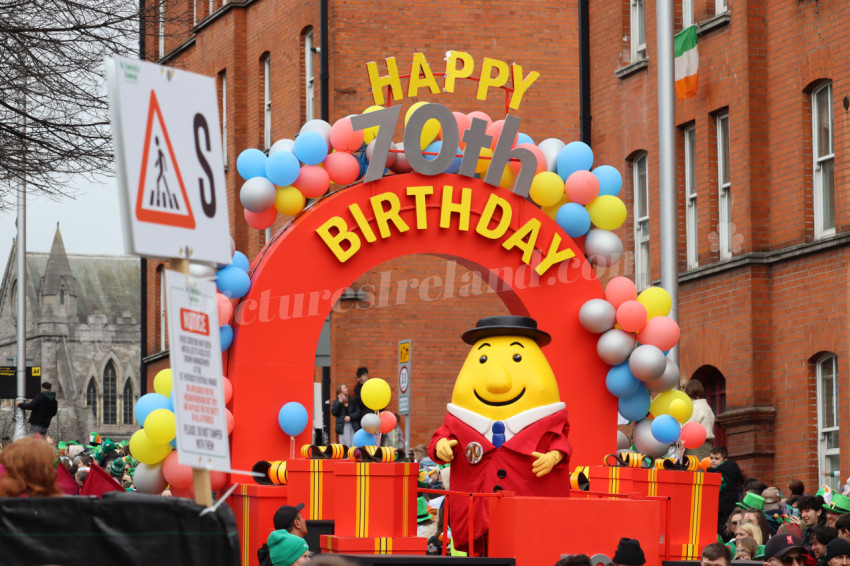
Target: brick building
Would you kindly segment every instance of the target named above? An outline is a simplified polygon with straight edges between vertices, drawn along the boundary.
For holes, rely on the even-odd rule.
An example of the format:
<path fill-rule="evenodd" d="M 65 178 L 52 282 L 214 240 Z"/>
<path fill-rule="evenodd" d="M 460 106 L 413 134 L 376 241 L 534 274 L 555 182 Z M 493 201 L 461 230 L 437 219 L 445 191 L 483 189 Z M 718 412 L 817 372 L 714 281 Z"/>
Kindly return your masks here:
<path fill-rule="evenodd" d="M 675 31 L 686 21 L 699 23 L 700 84 L 698 96 L 677 103 L 681 362 L 683 378 L 703 380 L 720 415 L 718 431 L 746 472 L 782 486 L 792 477 L 802 478 L 810 489 L 825 480 L 819 473 L 840 469 L 838 433 L 843 406 L 836 393 L 839 376 L 846 375 L 845 200 L 841 192 L 843 128 L 832 116 L 846 116 L 847 98 L 832 91 L 849 69 L 838 54 L 841 23 L 849 20 L 850 7 L 834 1 L 788 0 L 768 3 L 732 0 L 676 0 Z M 436 73 L 450 48 L 519 64 L 542 73 L 518 111 L 523 130 L 538 142 L 544 138 L 579 139 L 579 1 L 494 3 L 482 1 L 371 4 L 329 0 L 327 105 L 329 122 L 373 105 L 365 63 L 395 56 L 404 75 L 411 53 L 422 51 Z M 238 249 L 253 259 L 265 244 L 265 235 L 245 225 L 237 195 L 242 182 L 233 166 L 237 155 L 245 148 L 267 149 L 275 140 L 293 136 L 322 106 L 319 2 L 254 0 L 225 1 L 168 4 L 157 22 L 149 19 L 145 47 L 148 58 L 217 77 L 224 132 L 232 233 Z M 330 357 L 324 372 L 331 384 L 352 383 L 358 365 L 394 384 L 396 341 L 413 339 L 414 392 L 411 442 L 424 442 L 440 422 L 466 349 L 458 336 L 479 317 L 507 311 L 501 301 L 460 264 L 442 258 L 410 256 L 377 267 L 356 280 L 329 318 Z M 607 0 L 590 2 L 590 94 L 595 162 L 615 165 L 625 174 L 623 197 L 633 214 L 619 233 L 629 253 L 606 276 L 625 274 L 644 286 L 659 279 L 658 171 L 654 4 L 638 0 Z M 145 357 L 149 389 L 154 374 L 168 364 L 160 291 L 162 264 L 147 262 Z M 454 92 L 418 97 L 463 112 L 482 109 L 495 118 L 505 113 L 501 99 L 477 100 L 471 81 Z M 280 217 L 271 234 L 287 220 Z"/>

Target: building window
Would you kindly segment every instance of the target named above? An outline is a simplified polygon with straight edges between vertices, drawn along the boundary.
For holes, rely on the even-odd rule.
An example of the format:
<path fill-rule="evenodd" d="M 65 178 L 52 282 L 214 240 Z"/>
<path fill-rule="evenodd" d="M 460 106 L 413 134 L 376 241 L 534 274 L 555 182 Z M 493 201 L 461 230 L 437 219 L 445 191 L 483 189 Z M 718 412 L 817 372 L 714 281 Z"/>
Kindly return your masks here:
<path fill-rule="evenodd" d="M 266 54 L 263 59 L 263 124 L 264 128 L 263 139 L 264 149 L 269 149 L 271 145 L 271 104 L 270 81 L 270 55 Z"/>
<path fill-rule="evenodd" d="M 645 0 L 630 0 L 631 9 L 630 12 L 630 28 L 631 60 L 636 61 L 641 60 L 646 58 L 645 28 Z"/>
<path fill-rule="evenodd" d="M 86 394 L 86 405 L 92 413 L 95 423 L 99 424 L 98 413 L 98 396 L 96 382 L 94 378 L 91 378 L 88 384 Z"/>
<path fill-rule="evenodd" d="M 698 223 L 695 154 L 695 125 L 684 128 L 684 162 L 686 209 L 686 246 L 687 268 L 691 269 L 698 266 L 698 233 L 697 229 Z"/>
<path fill-rule="evenodd" d="M 834 234 L 835 228 L 834 159 L 833 135 L 832 94 L 832 83 L 828 82 L 820 86 L 812 92 L 813 156 L 813 179 L 814 195 L 813 195 L 815 234 L 818 238 Z"/>
<path fill-rule="evenodd" d="M 719 14 L 727 11 L 728 9 L 728 0 L 715 0 L 715 13 Z"/>
<path fill-rule="evenodd" d="M 730 159 L 729 120 L 728 111 L 716 116 L 717 143 L 718 186 L 719 194 L 719 215 L 718 230 L 720 259 L 729 259 L 732 255 L 731 239 L 732 241 L 731 202 Z"/>
<path fill-rule="evenodd" d="M 693 7 L 694 0 L 682 0 L 682 29 L 687 28 L 694 24 L 694 18 Z"/>
<path fill-rule="evenodd" d="M 59 303 L 60 305 L 64 305 L 65 303 L 65 291 L 64 289 L 60 289 L 59 298 Z"/>
<path fill-rule="evenodd" d="M 103 375 L 103 424 L 117 424 L 117 376 L 114 363 L 110 360 L 105 367 Z"/>
<path fill-rule="evenodd" d="M 167 321 L 166 298 L 166 289 L 164 273 L 164 266 L 160 265 L 157 269 L 157 284 L 159 291 L 159 311 L 157 321 L 157 331 L 159 338 L 159 343 L 160 351 L 164 351 L 168 349 L 167 334 Z"/>
<path fill-rule="evenodd" d="M 305 86 L 305 111 L 304 122 L 314 119 L 314 81 L 313 58 L 313 32 L 311 28 L 304 35 Z"/>
<path fill-rule="evenodd" d="M 819 476 L 825 484 L 840 492 L 839 461 L 839 434 L 837 376 L 837 359 L 834 354 L 830 353 L 823 356 L 816 362 L 818 425 L 818 456 Z"/>
<path fill-rule="evenodd" d="M 123 404 L 123 417 L 122 421 L 124 425 L 132 425 L 134 421 L 134 407 L 135 401 L 133 391 L 132 379 L 127 379 L 124 386 L 122 398 Z"/>
<path fill-rule="evenodd" d="M 633 160 L 632 165 L 634 194 L 635 240 L 635 280 L 638 290 L 643 289 L 649 286 L 649 243 L 650 239 L 649 226 L 648 187 L 647 154 L 643 153 Z"/>
<path fill-rule="evenodd" d="M 158 46 L 159 58 L 164 57 L 165 53 L 165 2 L 161 2 L 159 6 L 158 13 Z"/>
<path fill-rule="evenodd" d="M 228 153 L 227 149 L 228 129 L 227 96 L 227 78 L 226 71 L 221 71 L 220 76 L 220 103 L 221 113 L 222 135 L 222 144 L 223 162 L 226 167 L 228 164 Z"/>

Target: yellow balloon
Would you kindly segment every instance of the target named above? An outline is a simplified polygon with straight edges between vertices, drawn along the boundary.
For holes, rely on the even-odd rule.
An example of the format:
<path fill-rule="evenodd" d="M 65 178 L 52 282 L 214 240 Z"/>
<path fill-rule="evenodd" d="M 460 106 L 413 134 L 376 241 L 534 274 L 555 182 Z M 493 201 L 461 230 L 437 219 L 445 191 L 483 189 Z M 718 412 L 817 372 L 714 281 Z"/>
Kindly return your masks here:
<path fill-rule="evenodd" d="M 557 173 L 545 171 L 535 175 L 532 181 L 529 195 L 532 201 L 542 207 L 552 206 L 560 202 L 561 198 L 565 195 L 565 183 Z"/>
<path fill-rule="evenodd" d="M 554 221 L 560 207 L 569 202 L 571 202 L 565 192 L 559 201 L 555 204 L 551 206 L 542 207 L 541 210 Z"/>
<path fill-rule="evenodd" d="M 170 410 L 162 408 L 154 410 L 146 417 L 144 425 L 144 430 L 149 439 L 155 443 L 164 444 L 168 443 L 176 437 L 176 427 L 175 414 Z"/>
<path fill-rule="evenodd" d="M 157 464 L 163 460 L 172 451 L 172 447 L 168 444 L 162 444 L 154 443 L 147 435 L 144 430 L 139 430 L 132 435 L 129 444 L 130 451 L 134 458 L 145 464 L 152 465 Z"/>
<path fill-rule="evenodd" d="M 371 378 L 364 383 L 361 392 L 361 398 L 364 404 L 371 409 L 378 411 L 383 409 L 388 405 L 391 398 L 391 389 L 388 383 L 384 380 L 380 378 Z"/>
<path fill-rule="evenodd" d="M 493 153 L 491 149 L 485 147 L 480 150 L 479 157 L 476 166 L 476 173 L 481 175 L 482 179 L 486 174 L 488 170 L 492 160 L 491 159 Z"/>
<path fill-rule="evenodd" d="M 665 414 L 671 415 L 670 406 L 673 401 L 680 400 L 690 407 L 687 411 L 687 416 L 686 420 L 692 415 L 692 402 L 689 396 L 681 390 L 672 389 L 656 396 L 652 401 L 650 407 L 650 414 L 653 418 Z"/>
<path fill-rule="evenodd" d="M 511 189 L 515 180 L 515 175 L 512 169 L 509 165 L 506 165 L 500 180 L 499 187 L 507 189 Z"/>
<path fill-rule="evenodd" d="M 172 369 L 164 369 L 157 373 L 154 379 L 154 391 L 166 397 L 170 397 L 173 385 L 172 382 Z"/>
<path fill-rule="evenodd" d="M 293 216 L 299 213 L 304 207 L 306 200 L 300 190 L 292 186 L 278 188 L 274 204 L 274 206 L 279 213 L 289 216 Z"/>
<path fill-rule="evenodd" d="M 669 293 L 663 287 L 648 287 L 640 293 L 637 300 L 644 306 L 647 312 L 647 319 L 659 316 L 666 316 L 670 312 L 672 305 L 672 299 Z"/>
<path fill-rule="evenodd" d="M 679 423 L 684 423 L 691 417 L 693 410 L 693 405 L 690 399 L 686 401 L 682 399 L 675 399 L 670 402 L 668 410 L 670 415 L 674 417 Z"/>
<path fill-rule="evenodd" d="M 433 118 L 426 121 L 422 129 L 420 140 L 420 149 L 423 150 L 435 140 L 439 134 L 441 130 L 440 122 Z M 422 101 L 414 104 L 407 110 L 404 121 L 406 127 L 410 118 L 415 111 L 422 106 L 429 103 Z"/>
<path fill-rule="evenodd" d="M 625 204 L 618 197 L 611 195 L 601 195 L 595 199 L 586 206 L 591 218 L 591 221 L 596 227 L 607 230 L 616 230 L 624 223 L 627 216 L 627 210 Z"/>
<path fill-rule="evenodd" d="M 364 142 L 368 144 L 375 139 L 378 133 L 379 126 L 374 126 L 364 130 Z M 371 106 L 364 110 L 363 114 L 367 114 L 375 111 L 383 109 L 384 107 L 379 105 Z"/>

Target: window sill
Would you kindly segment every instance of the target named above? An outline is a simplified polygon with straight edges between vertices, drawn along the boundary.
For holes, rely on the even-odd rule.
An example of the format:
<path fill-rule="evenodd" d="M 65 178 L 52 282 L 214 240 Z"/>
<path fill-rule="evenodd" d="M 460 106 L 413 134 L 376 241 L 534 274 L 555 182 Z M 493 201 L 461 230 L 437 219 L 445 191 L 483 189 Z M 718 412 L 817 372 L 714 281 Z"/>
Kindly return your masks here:
<path fill-rule="evenodd" d="M 615 76 L 620 79 L 623 79 L 640 71 L 648 69 L 649 61 L 647 57 L 636 61 L 635 61 L 614 71 Z"/>
<path fill-rule="evenodd" d="M 702 36 L 716 29 L 729 25 L 731 21 L 731 12 L 727 9 L 726 11 L 715 15 L 698 23 L 698 36 Z"/>

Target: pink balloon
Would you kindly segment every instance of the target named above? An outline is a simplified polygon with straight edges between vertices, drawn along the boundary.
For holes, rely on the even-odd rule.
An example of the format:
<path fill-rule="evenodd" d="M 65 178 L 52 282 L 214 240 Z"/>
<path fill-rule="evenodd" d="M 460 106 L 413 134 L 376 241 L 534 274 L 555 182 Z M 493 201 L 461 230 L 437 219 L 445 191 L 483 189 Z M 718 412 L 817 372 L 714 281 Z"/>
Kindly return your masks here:
<path fill-rule="evenodd" d="M 173 451 L 163 460 L 162 467 L 162 474 L 166 481 L 174 488 L 186 488 L 193 484 L 193 472 L 191 467 L 178 464 L 178 451 Z M 172 488 L 172 493 L 175 491 Z"/>
<path fill-rule="evenodd" d="M 600 189 L 600 185 L 598 177 L 589 171 L 581 170 L 572 173 L 567 179 L 565 185 L 566 194 L 571 201 L 583 205 L 587 205 L 597 197 Z"/>
<path fill-rule="evenodd" d="M 234 426 L 234 419 L 233 415 L 231 411 L 227 409 L 225 409 L 226 415 L 228 435 L 232 433 Z"/>
<path fill-rule="evenodd" d="M 638 332 L 647 324 L 647 315 L 645 307 L 636 300 L 629 300 L 624 302 L 617 308 L 616 315 L 616 321 L 625 332 Z"/>
<path fill-rule="evenodd" d="M 190 485 L 187 487 L 180 488 L 178 487 L 172 486 L 170 490 L 172 494 L 172 496 L 190 499 L 194 499 L 194 485 Z"/>
<path fill-rule="evenodd" d="M 488 126 L 486 130 L 486 134 L 492 136 L 491 146 L 491 150 L 495 150 L 496 144 L 504 126 L 504 120 L 498 120 L 493 122 Z M 518 132 L 514 137 L 511 147 L 512 148 L 516 146 L 518 141 Z"/>
<path fill-rule="evenodd" d="M 458 128 L 459 138 L 459 146 L 461 149 L 465 147 L 465 143 L 463 140 L 463 136 L 464 132 L 468 130 L 471 124 L 471 118 L 468 116 L 460 112 L 454 111 L 452 113 L 456 120 Z"/>
<path fill-rule="evenodd" d="M 697 449 L 705 443 L 707 436 L 706 430 L 700 423 L 693 421 L 687 422 L 682 426 L 680 433 L 680 438 L 683 442 L 686 449 Z"/>
<path fill-rule="evenodd" d="M 492 124 L 492 120 L 485 112 L 481 111 L 473 111 L 467 114 L 467 115 L 470 120 L 470 124 L 473 118 L 478 118 L 486 121 L 488 128 Z"/>
<path fill-rule="evenodd" d="M 630 300 L 637 300 L 637 293 L 635 283 L 627 278 L 622 276 L 613 278 L 606 286 L 605 291 L 605 299 L 617 309 L 623 302 Z"/>
<path fill-rule="evenodd" d="M 264 230 L 271 227 L 275 222 L 278 212 L 273 206 L 262 212 L 258 213 L 252 212 L 247 209 L 243 210 L 245 219 L 249 226 L 258 230 Z"/>
<path fill-rule="evenodd" d="M 218 308 L 219 326 L 229 324 L 233 313 L 233 306 L 231 302 L 227 297 L 220 293 L 216 293 L 217 306 Z"/>
<path fill-rule="evenodd" d="M 380 428 L 380 433 L 385 434 L 392 432 L 396 426 L 397 420 L 395 416 L 392 412 L 388 411 L 382 411 L 380 414 L 381 423 Z"/>
<path fill-rule="evenodd" d="M 364 143 L 364 130 L 354 131 L 350 116 L 336 121 L 331 128 L 330 135 L 330 141 L 333 148 L 340 152 L 353 152 L 359 149 Z"/>
<path fill-rule="evenodd" d="M 537 163 L 535 174 L 547 171 L 547 165 L 545 157 L 543 153 L 536 145 L 528 143 L 522 143 L 515 146 L 518 148 L 524 148 L 530 150 L 535 156 Z M 519 160 L 512 160 L 508 162 L 515 174 L 519 174 L 521 163 Z"/>
<path fill-rule="evenodd" d="M 349 153 L 337 152 L 328 155 L 324 162 L 324 167 L 332 181 L 337 184 L 346 185 L 353 183 L 360 177 L 360 164 L 355 156 Z"/>
<path fill-rule="evenodd" d="M 227 377 L 223 377 L 224 400 L 226 404 L 230 402 L 232 398 L 233 392 L 233 386 L 231 381 Z"/>
<path fill-rule="evenodd" d="M 227 481 L 227 473 L 219 471 L 210 471 L 210 477 L 211 489 L 215 492 L 220 490 L 226 485 Z"/>
<path fill-rule="evenodd" d="M 664 351 L 669 350 L 675 346 L 680 337 L 680 329 L 677 323 L 671 318 L 667 316 L 656 316 L 649 320 L 641 331 L 637 334 L 637 340 L 642 344 L 648 344 L 653 345 Z"/>
<path fill-rule="evenodd" d="M 325 194 L 329 188 L 330 178 L 327 171 L 322 167 L 315 165 L 304 165 L 300 170 L 299 175 L 293 185 L 300 190 L 305 197 L 310 198 L 318 198 Z"/>

